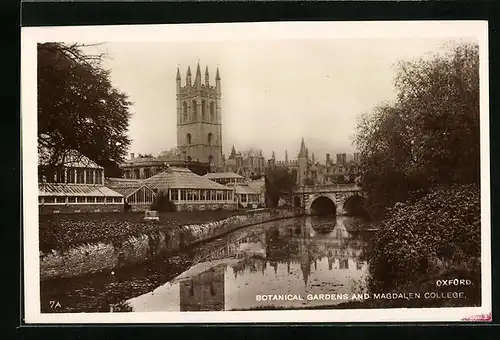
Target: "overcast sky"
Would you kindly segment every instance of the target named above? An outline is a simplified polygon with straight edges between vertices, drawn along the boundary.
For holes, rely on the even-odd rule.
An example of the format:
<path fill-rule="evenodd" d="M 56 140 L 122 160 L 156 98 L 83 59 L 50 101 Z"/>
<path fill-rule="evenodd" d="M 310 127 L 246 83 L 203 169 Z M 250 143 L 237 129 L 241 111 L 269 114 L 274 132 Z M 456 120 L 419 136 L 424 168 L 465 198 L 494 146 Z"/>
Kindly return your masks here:
<path fill-rule="evenodd" d="M 209 67 L 211 82 L 214 83 L 216 66 L 220 67 L 222 91 L 223 151 L 227 157 L 233 143 L 238 151 L 251 147 L 261 148 L 268 159 L 274 149 L 277 159 L 283 159 L 286 148 L 290 159 L 295 159 L 303 136 L 310 151 L 315 153 L 317 159 L 324 160 L 326 152 L 353 152 L 352 138 L 359 115 L 370 110 L 379 103 L 393 100 L 395 96 L 393 85 L 396 61 L 414 59 L 442 49 L 447 40 L 441 39 L 357 39 L 332 39 L 328 40 L 309 40 L 178 42 L 136 42 L 132 43 L 118 42 L 107 43 L 85 50 L 92 53 L 94 48 L 109 55 L 103 67 L 110 69 L 113 85 L 128 95 L 133 103 L 129 132 L 132 142 L 130 152 L 156 154 L 176 146 L 176 70 L 179 65 L 184 84 L 187 66 L 191 66 L 193 77 L 199 59 L 203 80 L 205 67 Z"/>

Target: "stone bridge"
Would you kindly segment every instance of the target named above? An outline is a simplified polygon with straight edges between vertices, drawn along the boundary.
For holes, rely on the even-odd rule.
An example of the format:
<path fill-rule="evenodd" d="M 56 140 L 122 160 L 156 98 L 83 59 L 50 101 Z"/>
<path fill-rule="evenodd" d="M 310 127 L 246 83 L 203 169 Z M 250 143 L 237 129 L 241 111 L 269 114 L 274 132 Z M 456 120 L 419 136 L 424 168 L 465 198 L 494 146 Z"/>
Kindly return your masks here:
<path fill-rule="evenodd" d="M 330 184 L 328 185 L 317 185 L 297 187 L 293 193 L 293 206 L 298 208 L 299 206 L 307 215 L 316 214 L 326 214 L 335 212 L 338 215 L 342 215 L 346 213 L 345 209 L 346 203 L 350 200 L 357 200 L 357 202 L 361 202 L 364 197 L 360 187 L 355 184 Z"/>

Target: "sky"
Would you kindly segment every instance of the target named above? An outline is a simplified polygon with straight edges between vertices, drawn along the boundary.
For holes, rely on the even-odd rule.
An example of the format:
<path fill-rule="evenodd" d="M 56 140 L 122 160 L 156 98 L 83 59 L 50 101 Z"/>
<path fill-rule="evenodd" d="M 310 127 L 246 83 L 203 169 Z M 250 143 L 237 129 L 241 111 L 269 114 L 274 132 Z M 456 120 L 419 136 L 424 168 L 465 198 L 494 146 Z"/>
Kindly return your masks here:
<path fill-rule="evenodd" d="M 111 81 L 116 88 L 127 94 L 133 103 L 128 134 L 132 140 L 129 152 L 155 155 L 176 146 L 176 72 L 179 65 L 184 86 L 187 67 L 191 66 L 193 77 L 198 61 L 202 70 L 202 81 L 206 65 L 209 69 L 211 84 L 215 84 L 215 69 L 220 68 L 222 93 L 223 153 L 228 156 L 232 146 L 241 151 L 250 148 L 261 148 L 265 157 L 270 159 L 273 149 L 278 160 L 284 159 L 286 149 L 290 159 L 296 159 L 303 137 L 310 153 L 315 153 L 316 159 L 323 160 L 326 153 L 355 152 L 352 141 L 357 121 L 362 113 L 370 112 L 379 103 L 395 100 L 394 81 L 397 61 L 412 60 L 443 50 L 448 39 L 336 39 L 250 40 L 139 42 L 109 42 L 85 49 L 86 53 L 105 52 L 106 56 L 103 66 L 111 71 Z"/>

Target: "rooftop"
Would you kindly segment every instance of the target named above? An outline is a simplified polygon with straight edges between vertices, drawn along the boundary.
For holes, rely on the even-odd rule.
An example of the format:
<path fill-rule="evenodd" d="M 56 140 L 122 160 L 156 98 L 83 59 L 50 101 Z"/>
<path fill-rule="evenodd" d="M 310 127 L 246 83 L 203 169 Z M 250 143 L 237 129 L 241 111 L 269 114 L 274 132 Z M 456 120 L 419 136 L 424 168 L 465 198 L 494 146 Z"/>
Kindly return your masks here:
<path fill-rule="evenodd" d="M 242 176 L 233 172 L 219 172 L 215 173 L 208 173 L 203 176 L 210 179 L 215 179 L 232 178 L 237 178 L 242 179 L 246 178 Z"/>
<path fill-rule="evenodd" d="M 67 150 L 59 155 L 58 160 L 57 158 L 57 163 L 67 167 L 85 168 L 104 169 L 104 168 L 93 161 L 87 157 L 74 150 Z M 43 165 L 46 164 L 47 158 L 51 153 L 47 152 L 43 154 L 39 154 L 39 165 Z"/>
<path fill-rule="evenodd" d="M 259 189 L 248 185 L 237 185 L 235 186 L 234 186 L 236 194 L 259 194 L 262 192 Z"/>
<path fill-rule="evenodd" d="M 149 188 L 144 184 L 143 184 L 141 180 L 137 179 L 112 178 L 107 178 L 105 181 L 106 186 L 118 192 L 124 196 L 127 197 L 143 187 Z"/>
<path fill-rule="evenodd" d="M 144 180 L 142 183 L 150 188 L 164 190 L 169 188 L 188 189 L 200 189 L 223 190 L 232 190 L 227 187 L 212 181 L 209 179 L 198 175 L 186 168 L 180 168 L 170 167 L 164 171 Z"/>
<path fill-rule="evenodd" d="M 38 185 L 39 191 L 39 196 L 89 196 L 112 197 L 121 197 L 123 195 L 105 186 L 99 186 L 80 184 L 47 183 L 41 183 Z"/>

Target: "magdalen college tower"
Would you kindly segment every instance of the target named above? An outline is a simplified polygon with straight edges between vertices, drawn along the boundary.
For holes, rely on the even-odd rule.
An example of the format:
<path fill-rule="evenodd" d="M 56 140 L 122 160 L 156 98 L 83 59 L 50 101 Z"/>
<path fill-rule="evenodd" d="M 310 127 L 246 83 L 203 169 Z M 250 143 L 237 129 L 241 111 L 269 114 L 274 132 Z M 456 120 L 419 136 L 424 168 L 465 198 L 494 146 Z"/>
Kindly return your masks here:
<path fill-rule="evenodd" d="M 222 147 L 221 95 L 221 79 L 217 68 L 215 80 L 215 86 L 210 86 L 210 77 L 208 67 L 206 67 L 204 80 L 203 84 L 199 63 L 198 62 L 194 82 L 192 82 L 191 71 L 189 66 L 187 70 L 185 86 L 182 86 L 181 79 L 181 74 L 178 68 L 176 77 L 177 91 L 177 143 L 178 149 L 182 151 L 186 160 L 200 162 L 209 162 L 211 167 L 211 171 L 221 170 L 223 166 Z"/>

